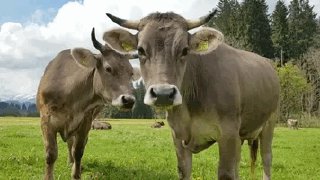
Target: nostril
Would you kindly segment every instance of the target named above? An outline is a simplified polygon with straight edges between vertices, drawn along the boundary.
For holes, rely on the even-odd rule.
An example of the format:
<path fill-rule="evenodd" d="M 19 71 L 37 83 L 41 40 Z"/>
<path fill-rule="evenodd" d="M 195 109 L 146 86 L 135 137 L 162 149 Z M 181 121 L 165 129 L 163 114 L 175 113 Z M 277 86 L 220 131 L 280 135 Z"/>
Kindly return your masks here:
<path fill-rule="evenodd" d="M 157 94 L 155 93 L 153 88 L 150 89 L 150 94 L 152 98 L 156 98 L 157 96 Z"/>
<path fill-rule="evenodd" d="M 122 96 L 121 99 L 123 104 L 128 104 L 128 101 L 125 96 Z"/>
<path fill-rule="evenodd" d="M 169 95 L 169 99 L 174 99 L 174 97 L 177 91 L 175 88 L 172 88 L 172 91 Z"/>
<path fill-rule="evenodd" d="M 122 96 L 121 98 L 122 104 L 122 108 L 127 109 L 131 109 L 135 103 L 135 98 L 130 96 Z"/>

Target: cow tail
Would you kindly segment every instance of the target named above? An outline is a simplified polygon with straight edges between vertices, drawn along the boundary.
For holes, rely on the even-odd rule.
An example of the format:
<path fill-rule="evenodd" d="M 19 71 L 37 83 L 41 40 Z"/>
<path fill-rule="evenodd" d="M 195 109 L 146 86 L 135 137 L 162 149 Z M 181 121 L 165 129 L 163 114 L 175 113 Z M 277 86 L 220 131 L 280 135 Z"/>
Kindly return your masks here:
<path fill-rule="evenodd" d="M 251 175 L 254 180 L 255 174 L 255 169 L 257 157 L 257 153 L 259 145 L 259 139 L 254 139 L 256 140 L 253 140 L 249 146 L 250 146 L 250 150 L 251 164 Z"/>

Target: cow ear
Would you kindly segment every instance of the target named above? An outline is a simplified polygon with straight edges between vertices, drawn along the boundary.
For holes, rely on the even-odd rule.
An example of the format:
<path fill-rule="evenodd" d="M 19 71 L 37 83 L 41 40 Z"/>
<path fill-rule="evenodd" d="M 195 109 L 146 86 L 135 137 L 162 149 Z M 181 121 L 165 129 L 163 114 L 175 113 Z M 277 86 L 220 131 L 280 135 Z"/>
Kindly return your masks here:
<path fill-rule="evenodd" d="M 141 68 L 135 67 L 133 69 L 133 80 L 135 81 L 141 78 L 141 74 L 140 69 Z"/>
<path fill-rule="evenodd" d="M 117 50 L 123 53 L 129 53 L 127 52 L 135 51 L 137 48 L 137 40 L 136 35 L 131 34 L 129 31 L 122 29 L 119 28 L 115 29 L 105 32 L 103 36 L 103 40 L 109 44 L 112 48 Z"/>
<path fill-rule="evenodd" d="M 223 43 L 224 38 L 223 34 L 215 29 L 206 27 L 201 29 L 195 33 L 191 35 L 191 37 L 189 41 L 190 53 L 195 54 L 206 54 L 214 50 L 222 43 Z"/>
<path fill-rule="evenodd" d="M 71 50 L 71 54 L 76 62 L 80 65 L 87 68 L 95 68 L 97 63 L 97 60 L 92 52 L 86 49 L 82 48 L 75 48 Z"/>

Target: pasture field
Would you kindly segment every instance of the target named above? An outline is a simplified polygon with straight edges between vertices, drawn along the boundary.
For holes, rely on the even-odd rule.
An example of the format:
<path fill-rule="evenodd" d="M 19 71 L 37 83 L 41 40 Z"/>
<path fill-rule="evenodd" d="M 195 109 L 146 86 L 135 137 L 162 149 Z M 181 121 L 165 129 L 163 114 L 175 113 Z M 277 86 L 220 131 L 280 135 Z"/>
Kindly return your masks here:
<path fill-rule="evenodd" d="M 171 137 L 170 129 L 167 124 L 162 129 L 153 129 L 149 127 L 155 120 L 109 120 L 112 125 L 112 130 L 106 131 L 91 130 L 82 163 L 84 169 L 82 173 L 82 179 L 133 180 L 163 180 L 177 179 L 175 153 Z M 0 179 L 6 180 L 11 179 L 42 179 L 44 168 L 44 151 L 39 123 L 39 118 L 23 118 L 5 117 L 0 119 Z M 273 146 L 274 157 L 273 162 L 273 179 L 278 180 L 316 180 L 320 179 L 320 129 L 310 128 L 295 130 L 291 130 L 287 128 L 280 127 L 275 129 L 275 134 Z M 197 180 L 216 179 L 216 173 L 218 157 L 217 145 L 215 144 L 208 149 L 193 156 L 193 179 Z M 55 166 L 55 179 L 70 179 L 71 169 L 68 165 L 67 160 L 67 145 L 58 137 L 59 154 Z M 242 148 L 242 157 L 240 165 L 240 174 L 242 180 L 251 179 L 249 174 L 250 168 L 249 154 L 246 142 Z M 256 172 L 256 179 L 261 179 L 262 175 L 262 169 L 259 156 Z"/>

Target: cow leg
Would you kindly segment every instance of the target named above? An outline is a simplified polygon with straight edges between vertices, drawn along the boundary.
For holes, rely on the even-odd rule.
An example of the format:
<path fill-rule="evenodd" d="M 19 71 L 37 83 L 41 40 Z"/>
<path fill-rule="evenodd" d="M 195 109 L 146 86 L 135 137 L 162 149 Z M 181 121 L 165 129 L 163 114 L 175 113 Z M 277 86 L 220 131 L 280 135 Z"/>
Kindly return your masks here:
<path fill-rule="evenodd" d="M 41 119 L 41 127 L 43 138 L 45 149 L 46 156 L 45 158 L 46 162 L 45 175 L 44 179 L 47 180 L 52 180 L 53 178 L 54 164 L 56 160 L 58 155 L 57 142 L 56 137 L 57 133 L 54 129 L 50 124 L 49 122 L 50 116 L 42 116 Z"/>
<path fill-rule="evenodd" d="M 218 178 L 220 180 L 234 180 L 239 179 L 238 171 L 238 167 L 241 155 L 241 141 L 238 131 L 239 133 L 239 128 L 236 122 L 229 121 L 231 122 L 224 121 L 221 126 L 221 136 L 218 142 L 219 150 L 219 157 Z"/>
<path fill-rule="evenodd" d="M 75 137 L 75 141 L 73 146 L 72 149 L 72 154 L 74 161 L 73 165 L 72 166 L 72 178 L 75 179 L 80 179 L 81 177 L 81 161 L 84 151 L 87 141 L 87 134 L 85 135 L 78 135 Z"/>
<path fill-rule="evenodd" d="M 192 152 L 187 149 L 185 149 L 182 145 L 182 140 L 175 137 L 174 132 L 172 132 L 173 141 L 175 146 L 176 154 L 178 162 L 178 167 L 177 165 L 179 177 L 180 180 L 189 180 L 191 179 L 192 165 Z"/>
<path fill-rule="evenodd" d="M 262 131 L 260 135 L 260 152 L 262 160 L 263 166 L 263 179 L 266 180 L 270 180 L 271 178 L 271 174 L 272 156 L 272 143 L 274 126 L 274 122 L 268 121 Z"/>
<path fill-rule="evenodd" d="M 74 141 L 74 136 L 70 137 L 67 141 L 68 147 L 68 162 L 71 166 L 72 164 L 73 166 L 74 160 L 72 153 L 72 149 Z"/>
<path fill-rule="evenodd" d="M 91 127 L 91 124 L 92 120 L 90 115 L 90 118 L 85 118 L 82 124 L 74 138 L 74 141 L 72 149 L 72 154 L 74 161 L 72 168 L 72 178 L 75 179 L 80 179 L 81 177 L 81 161 L 87 142 L 88 138 L 88 134 Z"/>
<path fill-rule="evenodd" d="M 235 179 L 240 180 L 239 173 L 239 169 L 241 158 L 241 144 L 240 142 L 239 152 L 238 153 L 240 154 L 237 154 L 236 159 L 235 174 Z"/>

